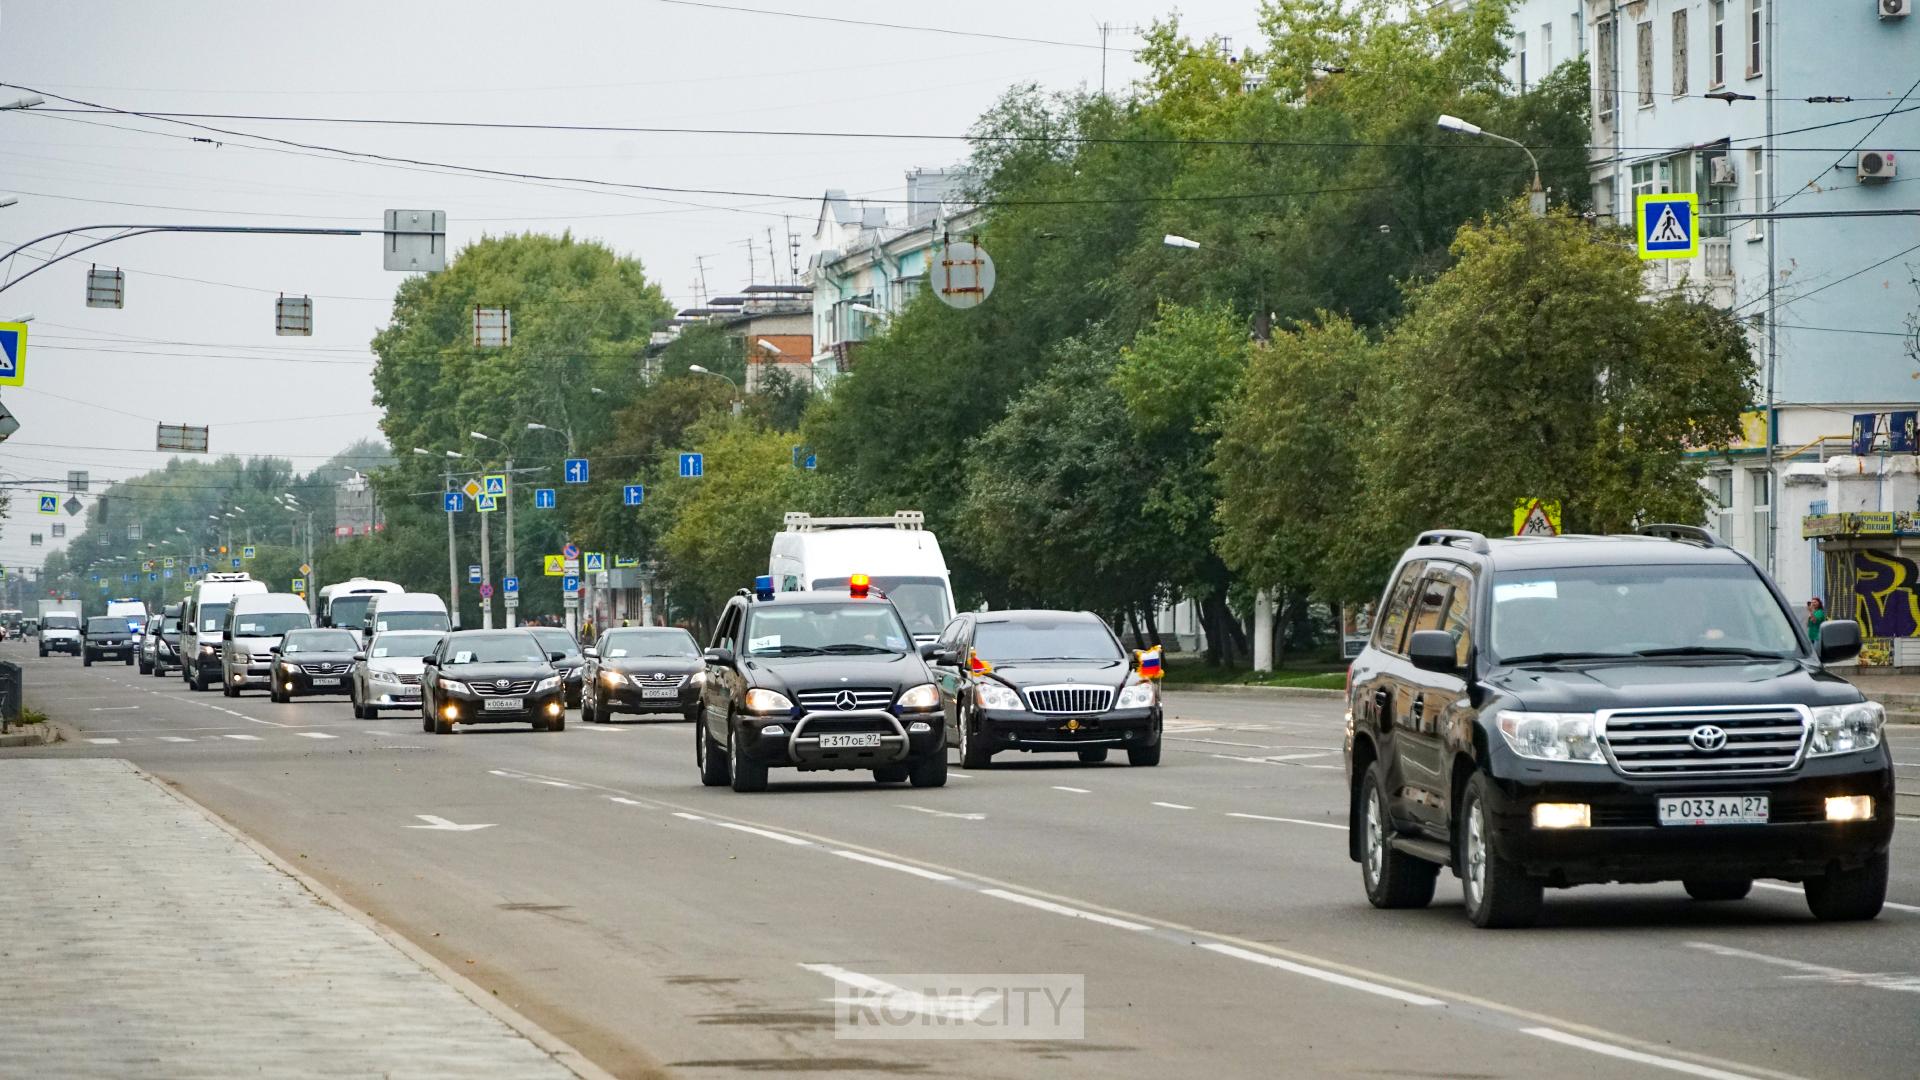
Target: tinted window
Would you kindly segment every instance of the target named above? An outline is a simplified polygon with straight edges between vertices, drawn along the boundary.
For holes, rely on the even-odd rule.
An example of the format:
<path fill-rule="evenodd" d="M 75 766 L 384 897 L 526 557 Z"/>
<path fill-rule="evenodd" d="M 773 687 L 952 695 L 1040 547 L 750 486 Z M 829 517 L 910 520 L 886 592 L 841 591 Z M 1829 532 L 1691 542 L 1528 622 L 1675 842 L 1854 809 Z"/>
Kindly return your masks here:
<path fill-rule="evenodd" d="M 128 620 L 124 617 L 102 616 L 90 618 L 87 623 L 87 632 L 96 634 L 103 633 L 128 633 Z"/>
<path fill-rule="evenodd" d="M 550 652 L 561 652 L 570 657 L 580 656 L 580 650 L 572 635 L 563 629 L 549 628 L 537 628 L 529 631 L 542 646 Z"/>
<path fill-rule="evenodd" d="M 1404 566 L 1385 602 L 1383 613 L 1377 624 L 1374 640 L 1375 647 L 1398 653 L 1404 630 L 1413 606 L 1417 584 L 1425 564 L 1416 562 Z"/>
<path fill-rule="evenodd" d="M 690 633 L 677 629 L 641 630 L 629 629 L 610 632 L 604 636 L 601 654 L 604 658 L 615 659 L 626 657 L 699 658 L 700 652 Z"/>
<path fill-rule="evenodd" d="M 329 607 L 329 618 L 333 625 L 343 627 L 356 627 L 362 624 L 368 607 L 379 594 L 350 594 L 332 598 Z"/>
<path fill-rule="evenodd" d="M 899 577 L 873 576 L 870 584 L 893 601 L 913 635 L 935 636 L 953 615 L 948 606 L 945 584 L 938 578 L 905 576 Z M 815 579 L 811 588 L 821 591 L 845 591 L 849 588 L 850 578 Z"/>
<path fill-rule="evenodd" d="M 404 630 L 446 631 L 450 629 L 449 617 L 445 613 L 419 611 L 376 612 L 375 632 Z"/>
<path fill-rule="evenodd" d="M 180 620 L 176 617 L 170 616 L 163 619 L 158 630 L 162 634 L 177 633 L 180 628 Z"/>
<path fill-rule="evenodd" d="M 894 609 L 889 605 L 867 602 L 815 603 L 751 608 L 746 632 L 745 652 L 757 656 L 907 652 L 912 640 Z"/>
<path fill-rule="evenodd" d="M 1088 617 L 1064 618 L 994 621 L 983 617 L 977 625 L 972 648 L 984 659 L 995 663 L 1025 660 L 1120 660 L 1125 657 L 1104 624 Z"/>
<path fill-rule="evenodd" d="M 547 656 L 540 644 L 528 633 L 522 631 L 496 634 L 473 634 L 447 639 L 445 663 L 450 666 L 478 663 L 525 663 L 546 662 Z"/>
<path fill-rule="evenodd" d="M 287 635 L 282 646 L 284 653 L 309 652 L 355 652 L 358 647 L 358 639 L 347 631 L 322 629 L 291 632 Z"/>
<path fill-rule="evenodd" d="M 1493 652 L 1504 658 L 1558 652 L 1624 654 L 1660 649 L 1718 648 L 1798 655 L 1800 648 L 1795 625 L 1756 570 L 1743 564 L 1720 566 L 1688 565 L 1610 566 L 1504 571 L 1494 577 L 1491 630 Z"/>
<path fill-rule="evenodd" d="M 269 637 L 282 635 L 293 629 L 303 628 L 312 626 L 312 618 L 307 612 L 262 612 L 236 615 L 231 632 L 235 637 Z"/>

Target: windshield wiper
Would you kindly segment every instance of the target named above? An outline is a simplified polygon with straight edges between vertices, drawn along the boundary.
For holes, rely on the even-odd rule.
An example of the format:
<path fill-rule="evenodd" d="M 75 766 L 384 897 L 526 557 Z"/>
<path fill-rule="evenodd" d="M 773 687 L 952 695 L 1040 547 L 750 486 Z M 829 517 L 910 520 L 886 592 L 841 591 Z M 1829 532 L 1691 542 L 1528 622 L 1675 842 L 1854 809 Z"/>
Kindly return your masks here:
<path fill-rule="evenodd" d="M 1646 657 L 1675 656 L 1732 656 L 1773 660 L 1783 660 L 1791 658 L 1784 654 L 1727 646 L 1710 646 L 1695 645 L 1641 650 L 1636 651 L 1636 655 Z"/>
<path fill-rule="evenodd" d="M 1003 662 L 1012 663 L 1046 661 L 1067 661 L 1093 663 L 1117 663 L 1119 658 L 1112 657 L 1084 657 L 1062 656 L 1043 656 L 1041 657 L 1025 657 Z"/>
<path fill-rule="evenodd" d="M 1534 663 L 1550 663 L 1569 660 L 1620 660 L 1633 659 L 1642 654 L 1577 651 L 1553 651 L 1503 658 L 1503 662 L 1510 665 Z"/>
<path fill-rule="evenodd" d="M 827 646 L 817 651 L 830 654 L 868 654 L 872 653 L 889 654 L 899 654 L 897 650 L 861 643 L 844 643 Z"/>
<path fill-rule="evenodd" d="M 751 650 L 751 655 L 773 657 L 788 656 L 821 655 L 822 650 L 807 646 L 795 645 L 781 645 Z"/>

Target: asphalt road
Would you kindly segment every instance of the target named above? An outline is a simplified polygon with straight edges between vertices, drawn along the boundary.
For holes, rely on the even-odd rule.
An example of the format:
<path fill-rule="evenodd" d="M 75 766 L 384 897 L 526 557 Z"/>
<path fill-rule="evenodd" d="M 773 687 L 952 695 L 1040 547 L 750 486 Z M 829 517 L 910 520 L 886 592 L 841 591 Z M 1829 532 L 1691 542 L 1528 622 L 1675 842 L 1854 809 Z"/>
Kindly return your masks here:
<path fill-rule="evenodd" d="M 236 701 L 114 665 L 88 668 L 8 643 L 0 653 L 25 665 L 29 700 L 80 736 L 34 756 L 121 756 L 173 784 L 619 1075 L 731 1076 L 833 1071 L 936 1076 L 1696 1076 L 1915 1077 L 1920 1046 L 1920 816 L 1899 826 L 1890 909 L 1870 925 L 1815 924 L 1795 886 L 1766 882 L 1742 903 L 1694 904 L 1677 885 L 1552 892 L 1542 926 L 1523 932 L 1478 932 L 1465 921 L 1451 876 L 1429 911 L 1380 913 L 1368 907 L 1346 848 L 1338 702 L 1222 693 L 1170 693 L 1170 751 L 1157 769 L 1013 756 L 931 792 L 833 774 L 776 773 L 769 793 L 745 796 L 698 785 L 688 724 L 644 721 L 539 734 L 520 727 L 426 736 L 415 714 L 356 722 L 342 697 L 277 706 L 254 694 Z M 1085 1039 L 1042 1041 L 836 1040 L 832 975 L 885 979 L 901 973 L 1063 974 L 1085 978 Z M 1920 763 L 1920 728 L 1894 732 L 1895 760 Z M 1901 785 L 1920 809 L 1920 765 L 1900 765 Z"/>

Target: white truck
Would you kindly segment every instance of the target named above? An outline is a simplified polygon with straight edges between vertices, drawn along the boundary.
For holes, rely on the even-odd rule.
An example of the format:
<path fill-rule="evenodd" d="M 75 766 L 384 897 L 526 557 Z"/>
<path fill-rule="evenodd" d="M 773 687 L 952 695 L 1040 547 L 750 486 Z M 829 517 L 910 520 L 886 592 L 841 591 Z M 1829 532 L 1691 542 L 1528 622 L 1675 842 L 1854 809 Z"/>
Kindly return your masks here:
<path fill-rule="evenodd" d="M 42 600 L 40 604 L 40 618 L 39 655 L 44 658 L 51 652 L 62 652 L 76 657 L 81 655 L 83 647 L 82 628 L 82 606 L 79 600 Z"/>
<path fill-rule="evenodd" d="M 948 570 L 937 537 L 925 528 L 923 512 L 903 509 L 888 517 L 816 517 L 804 512 L 786 512 L 783 532 L 774 535 L 769 566 L 776 591 L 845 590 L 853 574 L 867 574 L 873 587 L 891 599 L 917 642 L 933 642 L 955 614 L 955 606 Z"/>

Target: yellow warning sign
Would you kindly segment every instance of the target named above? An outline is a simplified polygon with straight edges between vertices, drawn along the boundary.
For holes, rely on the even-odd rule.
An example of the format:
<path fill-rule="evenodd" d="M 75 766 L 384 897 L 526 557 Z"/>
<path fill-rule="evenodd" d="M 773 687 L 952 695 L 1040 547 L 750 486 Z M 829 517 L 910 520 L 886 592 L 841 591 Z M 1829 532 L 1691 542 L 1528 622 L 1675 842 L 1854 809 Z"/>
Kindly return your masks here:
<path fill-rule="evenodd" d="M 565 556 L 557 554 L 543 555 L 543 562 L 544 576 L 553 577 L 561 577 L 566 575 Z"/>
<path fill-rule="evenodd" d="M 1561 503 L 1557 500 L 1529 499 L 1523 498 L 1516 500 L 1513 517 L 1513 534 L 1517 536 L 1559 536 L 1562 530 Z"/>

